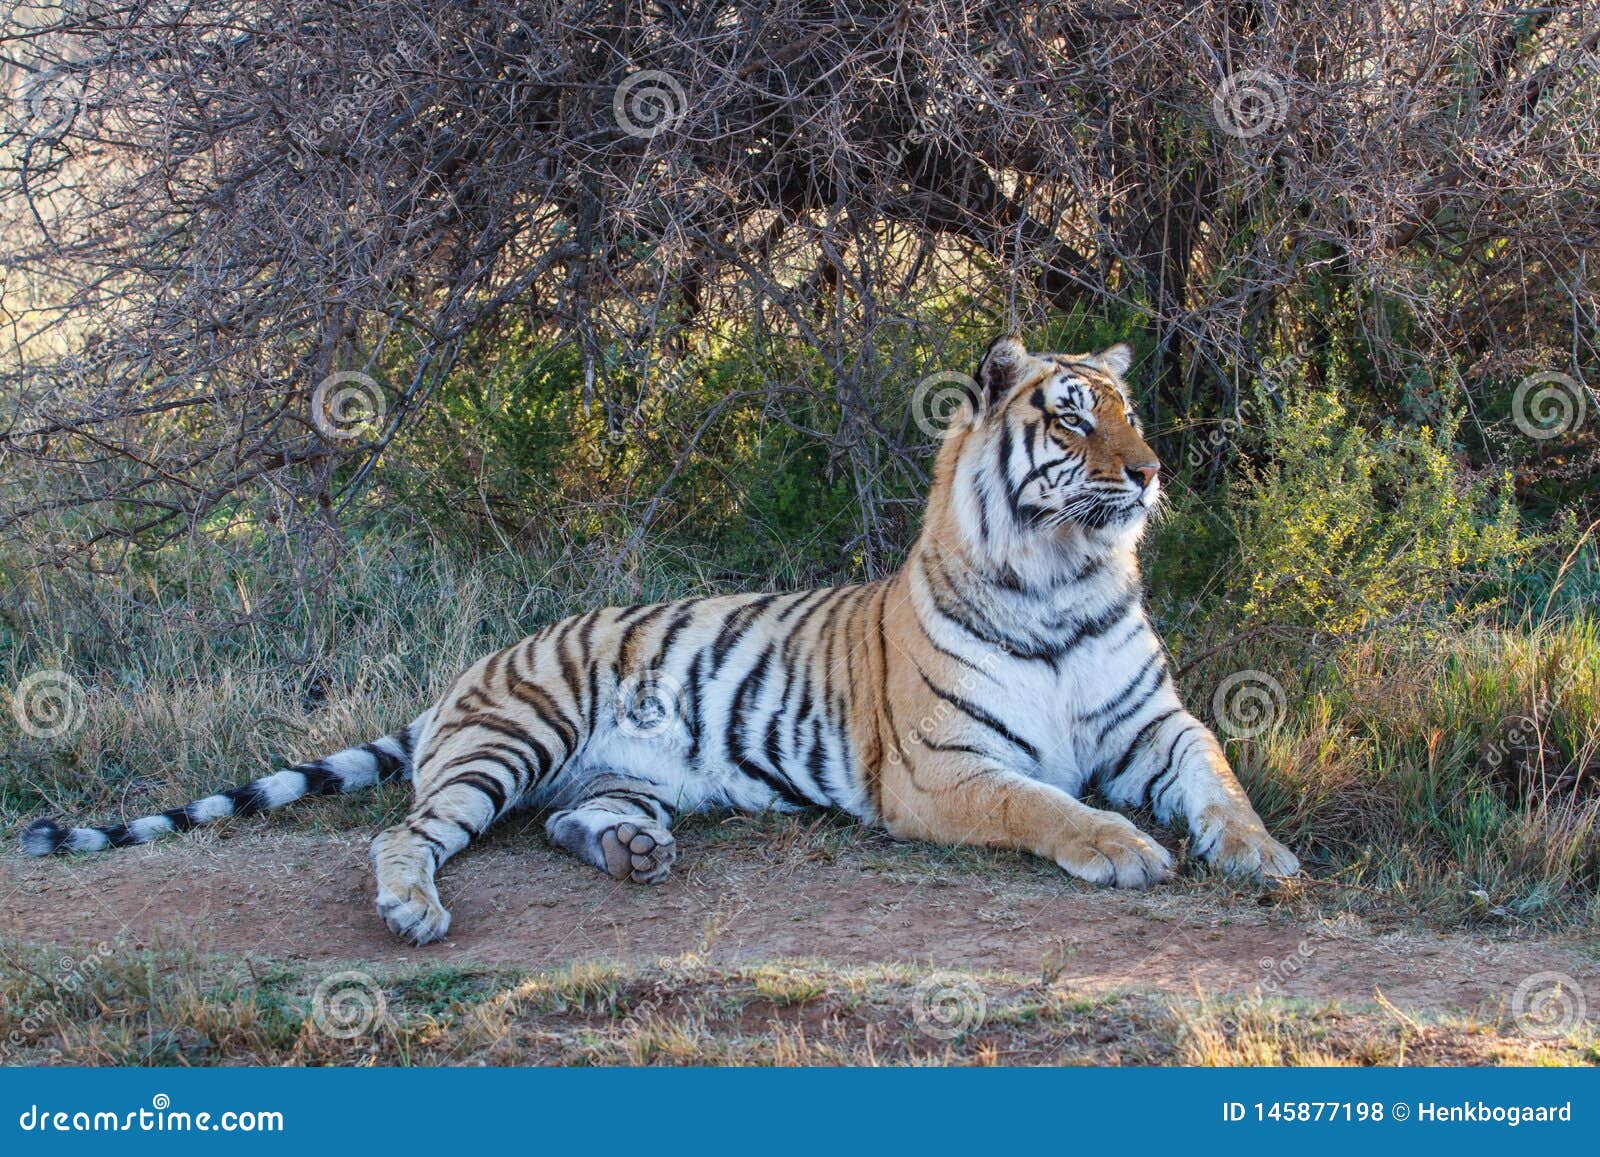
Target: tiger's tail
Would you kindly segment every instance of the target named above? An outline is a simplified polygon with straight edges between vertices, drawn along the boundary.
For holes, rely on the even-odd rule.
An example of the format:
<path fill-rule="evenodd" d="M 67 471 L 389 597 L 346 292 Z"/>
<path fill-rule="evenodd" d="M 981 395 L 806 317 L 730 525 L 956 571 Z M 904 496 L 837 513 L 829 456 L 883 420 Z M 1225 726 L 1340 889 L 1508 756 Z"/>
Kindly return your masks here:
<path fill-rule="evenodd" d="M 244 785 L 190 802 L 186 805 L 124 823 L 103 827 L 64 827 L 52 819 L 35 820 L 21 835 L 22 848 L 28 855 L 41 856 L 59 852 L 86 852 L 140 844 L 231 816 L 244 816 L 280 808 L 305 796 L 351 793 L 410 774 L 416 745 L 431 714 L 431 709 L 402 729 L 388 736 L 264 776 Z"/>

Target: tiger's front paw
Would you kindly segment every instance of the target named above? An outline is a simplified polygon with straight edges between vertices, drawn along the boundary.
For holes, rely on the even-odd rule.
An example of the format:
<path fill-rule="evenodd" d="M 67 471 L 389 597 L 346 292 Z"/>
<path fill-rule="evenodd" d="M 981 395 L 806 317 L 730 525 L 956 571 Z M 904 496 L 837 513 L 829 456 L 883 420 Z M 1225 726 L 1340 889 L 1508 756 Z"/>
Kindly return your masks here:
<path fill-rule="evenodd" d="M 1259 820 L 1253 816 L 1208 817 L 1207 830 L 1202 831 L 1200 845 L 1204 859 L 1213 870 L 1227 876 L 1256 879 L 1292 877 L 1300 872 L 1300 864 L 1296 855 L 1269 835 Z"/>
<path fill-rule="evenodd" d="M 1057 864 L 1069 873 L 1092 883 L 1130 889 L 1145 889 L 1166 879 L 1171 875 L 1172 858 L 1170 854 L 1121 816 L 1109 815 L 1086 831 L 1071 833 L 1058 844 L 1054 857 Z"/>
<path fill-rule="evenodd" d="M 450 914 L 442 905 L 435 889 L 428 885 L 418 884 L 405 889 L 403 896 L 380 891 L 377 900 L 378 911 L 394 934 L 421 946 L 444 939 L 450 925 Z"/>

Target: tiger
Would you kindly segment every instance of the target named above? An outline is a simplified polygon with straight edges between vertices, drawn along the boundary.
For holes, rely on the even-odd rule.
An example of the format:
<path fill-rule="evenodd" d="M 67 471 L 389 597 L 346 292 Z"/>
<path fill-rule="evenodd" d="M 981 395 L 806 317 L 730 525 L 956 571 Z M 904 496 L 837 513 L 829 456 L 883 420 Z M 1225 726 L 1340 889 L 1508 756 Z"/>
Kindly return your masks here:
<path fill-rule="evenodd" d="M 548 841 L 616 880 L 654 885 L 667 877 L 680 852 L 671 830 L 679 816 L 716 809 L 756 812 L 835 808 L 902 840 L 1027 851 L 1090 883 L 1142 890 L 1171 877 L 1173 856 L 1116 809 L 1149 808 L 1158 824 L 1184 823 L 1193 855 L 1219 874 L 1259 879 L 1297 875 L 1298 857 L 1269 835 L 1211 730 L 1182 705 L 1165 650 L 1148 618 L 1136 548 L 1161 497 L 1160 461 L 1145 440 L 1126 378 L 1134 356 L 1126 343 L 1088 354 L 1031 353 L 1015 333 L 991 342 L 972 377 L 960 376 L 962 401 L 938 445 L 920 531 L 898 572 L 876 581 L 786 593 L 744 593 L 593 610 L 549 624 L 468 667 L 417 719 L 393 734 L 124 825 L 68 828 L 41 818 L 24 831 L 25 850 L 36 855 L 138 844 L 220 819 L 275 809 L 307 795 L 344 794 L 409 775 L 415 792 L 410 812 L 371 843 L 377 910 L 393 933 L 422 946 L 445 938 L 452 922 L 435 882 L 441 867 L 511 810 L 543 810 Z M 1082 802 L 1091 787 L 1110 808 Z"/>

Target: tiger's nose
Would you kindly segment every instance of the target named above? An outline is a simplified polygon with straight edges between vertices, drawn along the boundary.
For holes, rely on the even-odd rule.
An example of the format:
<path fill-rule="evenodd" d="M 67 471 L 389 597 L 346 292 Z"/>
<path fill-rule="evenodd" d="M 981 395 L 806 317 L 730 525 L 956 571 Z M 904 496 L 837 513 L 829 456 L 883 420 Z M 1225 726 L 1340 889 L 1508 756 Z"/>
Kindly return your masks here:
<path fill-rule="evenodd" d="M 1139 484 L 1142 489 L 1148 488 L 1156 479 L 1161 465 L 1156 460 L 1151 462 L 1125 466 L 1125 471 L 1129 479 Z"/>

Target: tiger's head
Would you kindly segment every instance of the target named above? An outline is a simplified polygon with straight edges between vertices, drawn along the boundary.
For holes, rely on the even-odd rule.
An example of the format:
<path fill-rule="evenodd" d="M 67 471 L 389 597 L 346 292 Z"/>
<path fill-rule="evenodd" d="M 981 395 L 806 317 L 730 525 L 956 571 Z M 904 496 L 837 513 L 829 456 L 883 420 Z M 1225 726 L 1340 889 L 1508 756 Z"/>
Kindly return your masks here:
<path fill-rule="evenodd" d="M 1131 545 L 1138 537 L 1160 497 L 1159 460 L 1144 438 L 1123 376 L 1131 366 L 1132 350 L 1123 343 L 1093 354 L 1029 353 L 1015 337 L 1002 337 L 988 347 L 973 383 L 977 393 L 962 422 L 951 424 L 935 474 L 947 484 L 952 510 L 970 541 L 1009 540 L 1010 545 L 1047 540 L 1079 539 L 1089 546 Z M 1008 542 L 996 541 L 1002 554 Z"/>

